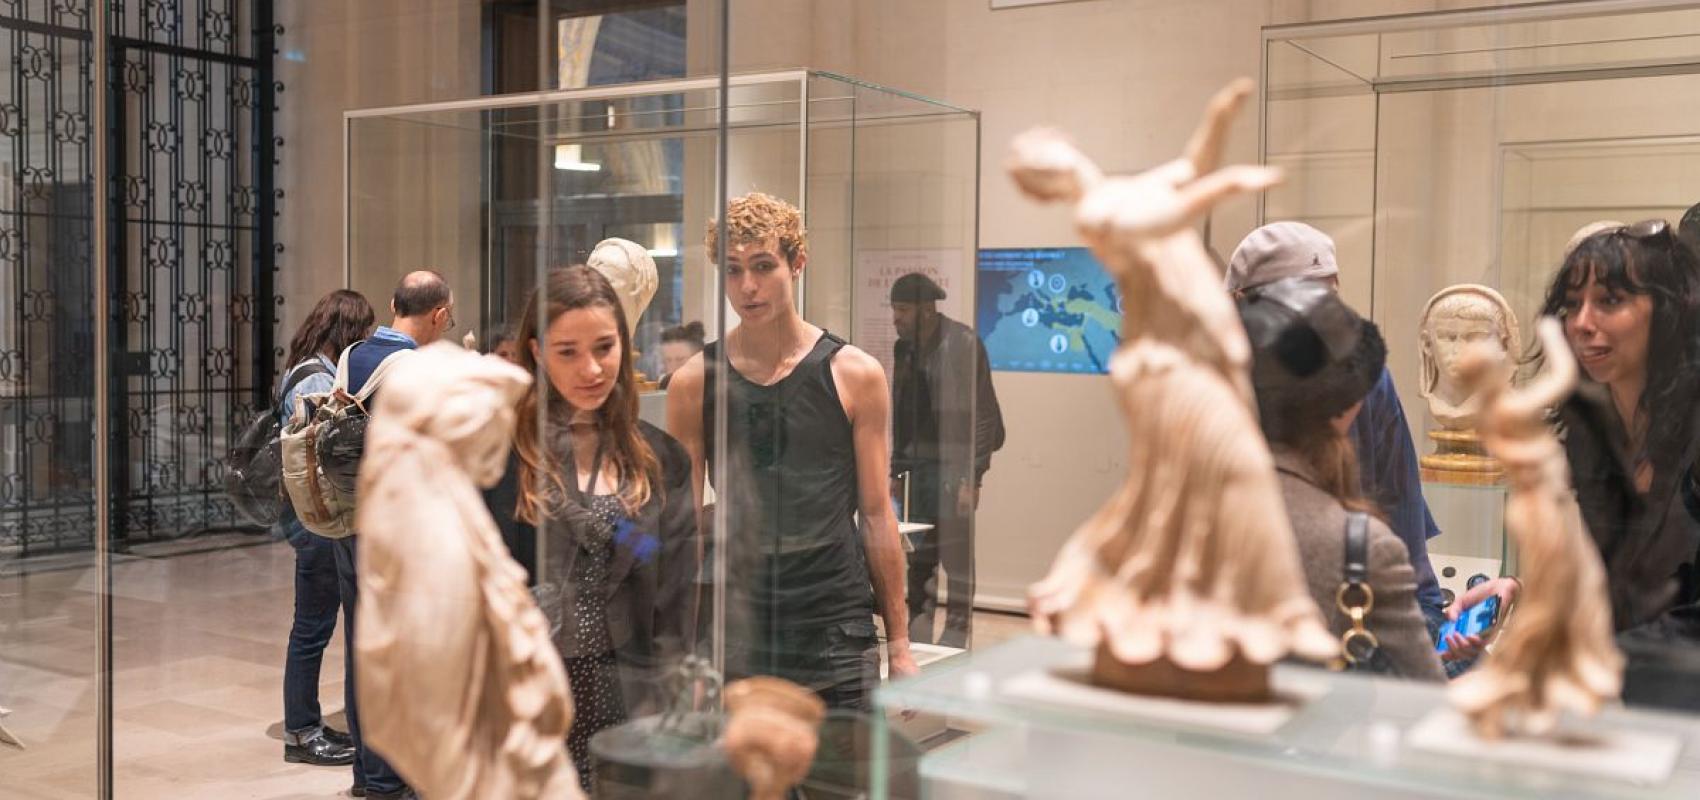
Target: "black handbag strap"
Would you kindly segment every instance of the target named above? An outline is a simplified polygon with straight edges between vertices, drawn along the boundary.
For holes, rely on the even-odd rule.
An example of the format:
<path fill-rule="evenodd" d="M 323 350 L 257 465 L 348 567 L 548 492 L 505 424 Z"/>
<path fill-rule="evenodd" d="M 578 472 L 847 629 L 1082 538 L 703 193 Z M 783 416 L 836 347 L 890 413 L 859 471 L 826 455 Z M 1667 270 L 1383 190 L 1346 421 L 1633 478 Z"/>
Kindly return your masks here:
<path fill-rule="evenodd" d="M 1346 520 L 1344 555 L 1344 581 L 1348 583 L 1368 584 L 1368 515 L 1363 512 L 1349 512 Z"/>
<path fill-rule="evenodd" d="M 1367 626 L 1367 618 L 1374 605 L 1374 595 L 1369 580 L 1368 555 L 1368 515 L 1362 512 L 1348 512 L 1344 534 L 1343 579 L 1336 596 L 1336 603 L 1341 612 L 1348 616 L 1350 627 L 1341 636 L 1343 666 L 1348 669 L 1384 673 L 1394 671 L 1376 636 Z"/>

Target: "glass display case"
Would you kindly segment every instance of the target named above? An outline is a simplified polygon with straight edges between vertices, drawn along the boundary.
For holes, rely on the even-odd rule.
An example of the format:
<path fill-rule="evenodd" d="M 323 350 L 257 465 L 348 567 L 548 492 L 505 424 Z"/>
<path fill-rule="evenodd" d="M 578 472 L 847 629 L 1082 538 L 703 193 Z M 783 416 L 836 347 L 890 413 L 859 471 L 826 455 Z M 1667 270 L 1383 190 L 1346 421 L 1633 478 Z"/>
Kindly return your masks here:
<path fill-rule="evenodd" d="M 878 699 L 887 711 L 919 711 L 946 716 L 954 727 L 979 731 L 929 753 L 918 765 L 922 798 L 1062 798 L 1102 796 L 1107 787 L 1136 787 L 1143 796 L 1261 796 L 1276 788 L 1282 797 L 1342 798 L 1372 796 L 1396 798 L 1488 797 L 1684 798 L 1700 792 L 1700 722 L 1686 715 L 1611 708 L 1587 723 L 1586 731 L 1629 731 L 1664 749 L 1668 771 L 1656 779 L 1588 775 L 1553 765 L 1497 761 L 1485 752 L 1467 756 L 1445 752 L 1425 730 L 1448 703 L 1442 687 L 1289 665 L 1277 666 L 1273 680 L 1280 701 L 1248 717 L 1205 703 L 1139 698 L 1084 683 L 1092 652 L 1054 639 L 1026 636 L 953 660 L 949 666 L 882 690 Z"/>
<path fill-rule="evenodd" d="M 636 325 L 637 368 L 652 380 L 662 378 L 661 331 L 688 321 L 703 322 L 711 350 L 739 325 L 743 302 L 727 286 L 744 267 L 722 272 L 705 236 L 731 199 L 761 191 L 801 211 L 808 259 L 794 262 L 795 304 L 804 319 L 869 354 L 884 370 L 879 401 L 897 405 L 897 449 L 903 452 L 903 386 L 924 367 L 898 358 L 904 333 L 891 305 L 897 279 L 920 272 L 940 291 L 939 310 L 972 326 L 980 124 L 976 113 L 831 73 L 791 71 L 730 76 L 723 108 L 718 81 L 711 78 L 638 83 L 346 113 L 346 282 L 371 298 L 386 298 L 402 273 L 428 267 L 443 273 L 457 295 L 455 340 L 472 331 L 483 341 L 521 320 L 530 292 L 554 269 L 584 261 L 599 241 L 615 236 L 639 243 L 655 261 L 661 288 Z M 727 619 L 749 619 L 751 599 L 709 589 L 738 585 L 739 564 L 771 556 L 760 515 L 785 514 L 788 500 L 728 523 L 729 509 L 763 505 L 818 485 L 786 466 L 744 479 L 704 454 L 714 539 L 705 543 L 697 577 L 702 593 L 700 651 L 731 678 L 765 669 L 745 666 L 741 655 L 779 645 L 726 635 Z M 892 471 L 902 509 L 899 539 L 909 549 L 927 552 L 939 509 L 957 503 L 957 485 L 934 479 L 903 483 L 909 471 L 900 458 Z M 728 379 L 690 396 L 692 404 L 707 400 L 701 435 L 744 425 L 778 405 L 738 406 Z M 932 396 L 973 399 L 975 355 L 968 352 L 966 377 L 925 366 Z M 929 454 L 934 473 L 967 473 L 972 467 L 970 444 L 948 435 Z M 668 419 L 671 392 L 652 385 L 640 399 L 643 419 L 678 435 L 677 420 Z M 837 626 L 874 636 L 876 612 Z M 869 481 L 857 457 L 832 468 Z M 905 575 L 885 584 L 902 604 Z M 704 368 L 740 369 L 709 354 Z M 791 628 L 769 618 L 772 640 Z M 784 435 L 768 445 L 784 456 Z M 762 387 L 790 385 L 783 374 Z M 693 456 L 701 441 L 685 441 Z"/>
<path fill-rule="evenodd" d="M 1700 70 L 1700 11 L 1659 2 L 1556 4 L 1272 27 L 1264 29 L 1262 152 L 1265 162 L 1287 170 L 1287 183 L 1268 192 L 1261 209 L 1264 221 L 1295 219 L 1314 224 L 1337 241 L 1343 296 L 1378 322 L 1389 346 L 1388 362 L 1420 455 L 1433 453 L 1439 428 L 1425 401 L 1419 351 L 1425 301 L 1447 286 L 1481 283 L 1504 295 L 1529 346 L 1541 299 L 1573 231 L 1595 220 L 1678 219 L 1695 200 L 1696 70 Z M 1503 494 L 1495 487 L 1428 474 L 1423 489 L 1441 532 L 1429 545 L 1444 587 L 1458 591 L 1471 575 L 1516 568 L 1516 554 L 1503 535 Z"/>

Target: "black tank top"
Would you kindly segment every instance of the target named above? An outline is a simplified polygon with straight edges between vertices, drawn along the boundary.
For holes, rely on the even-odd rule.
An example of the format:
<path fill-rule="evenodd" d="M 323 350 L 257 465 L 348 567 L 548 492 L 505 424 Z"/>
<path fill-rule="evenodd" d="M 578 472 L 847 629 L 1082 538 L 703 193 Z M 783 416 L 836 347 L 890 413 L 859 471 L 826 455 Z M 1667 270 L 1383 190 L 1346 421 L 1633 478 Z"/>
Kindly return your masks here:
<path fill-rule="evenodd" d="M 713 476 L 719 503 L 726 507 L 729 527 L 728 597 L 752 614 L 751 620 L 772 631 L 871 617 L 874 605 L 863 543 L 857 527 L 858 489 L 853 432 L 832 377 L 831 360 L 846 342 L 825 331 L 790 375 L 770 386 L 755 385 L 735 369 L 727 368 L 727 474 Z M 717 443 L 714 438 L 719 342 L 705 348 L 704 437 L 708 469 L 713 468 Z"/>

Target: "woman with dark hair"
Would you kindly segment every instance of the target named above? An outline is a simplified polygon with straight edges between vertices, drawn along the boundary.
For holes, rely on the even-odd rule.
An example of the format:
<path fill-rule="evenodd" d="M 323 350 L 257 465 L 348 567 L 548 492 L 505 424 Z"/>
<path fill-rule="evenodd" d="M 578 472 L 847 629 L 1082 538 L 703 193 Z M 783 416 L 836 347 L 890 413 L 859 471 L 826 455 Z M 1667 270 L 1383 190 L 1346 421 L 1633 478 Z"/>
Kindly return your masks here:
<path fill-rule="evenodd" d="M 1311 592 L 1334 634 L 1344 637 L 1343 657 L 1355 658 L 1359 669 L 1434 682 L 1445 678 L 1417 600 L 1417 578 L 1406 547 L 1360 494 L 1357 460 L 1347 431 L 1383 371 L 1387 349 L 1375 325 L 1357 316 L 1325 283 L 1300 277 L 1281 280 L 1244 292 L 1238 308 L 1253 350 L 1252 376 L 1261 426 L 1270 446 L 1286 507 Z M 1359 634 L 1341 604 L 1355 600 L 1368 607 Z M 1354 580 L 1368 585 L 1349 589 L 1344 588 Z M 1357 575 L 1347 562 L 1362 565 Z"/>
<path fill-rule="evenodd" d="M 349 735 L 325 726 L 319 703 L 319 677 L 323 653 L 335 630 L 340 597 L 333 542 L 309 532 L 286 502 L 278 526 L 296 552 L 294 619 L 290 636 L 284 678 L 285 733 L 285 761 L 318 765 L 349 765 L 356 756 Z M 360 293 L 339 289 L 319 299 L 291 340 L 286 370 L 281 379 L 277 395 L 283 423 L 292 414 L 300 397 L 332 390 L 336 359 L 346 347 L 367 337 L 375 324 L 374 310 Z M 352 682 L 345 691 L 352 695 Z"/>
<path fill-rule="evenodd" d="M 639 419 L 632 346 L 619 296 L 603 275 L 583 265 L 554 270 L 527 302 L 515 335 L 515 361 L 539 378 L 516 408 L 515 454 L 504 480 L 485 496 L 514 556 L 531 574 L 566 666 L 575 713 L 567 745 L 587 791 L 590 781 L 588 742 L 592 734 L 638 715 L 664 710 L 660 678 L 690 647 L 699 556 L 687 453 L 670 435 Z M 539 530 L 545 543 L 542 564 L 536 559 Z"/>
<path fill-rule="evenodd" d="M 1556 411 L 1582 515 L 1606 565 L 1615 628 L 1631 634 L 1622 640 L 1700 645 L 1700 575 L 1695 572 L 1700 545 L 1700 509 L 1694 494 L 1695 465 L 1700 453 L 1700 269 L 1694 254 L 1664 220 L 1650 220 L 1633 225 L 1610 225 L 1583 238 L 1569 252 L 1546 292 L 1541 314 L 1559 317 L 1584 377 L 1575 395 Z M 1514 579 L 1500 577 L 1464 594 L 1454 607 L 1466 607 L 1494 593 L 1509 601 L 1518 589 Z M 1633 653 L 1625 693 L 1635 691 Z"/>
<path fill-rule="evenodd" d="M 695 355 L 703 350 L 705 345 L 705 331 L 702 321 L 692 321 L 681 325 L 665 329 L 661 335 L 661 351 L 663 366 L 660 388 L 664 390 L 669 386 L 672 375 Z"/>

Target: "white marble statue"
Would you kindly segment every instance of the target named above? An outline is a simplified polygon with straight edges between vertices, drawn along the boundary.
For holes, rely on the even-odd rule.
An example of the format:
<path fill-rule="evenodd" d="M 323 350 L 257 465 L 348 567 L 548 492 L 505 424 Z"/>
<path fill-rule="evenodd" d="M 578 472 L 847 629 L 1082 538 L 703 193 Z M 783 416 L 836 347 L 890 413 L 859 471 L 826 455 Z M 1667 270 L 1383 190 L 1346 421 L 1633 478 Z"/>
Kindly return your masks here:
<path fill-rule="evenodd" d="M 1263 700 L 1269 696 L 1268 665 L 1291 654 L 1320 662 L 1340 652 L 1306 587 L 1270 456 L 1259 427 L 1249 377 L 1250 346 L 1218 270 L 1192 225 L 1218 201 L 1233 194 L 1259 191 L 1279 181 L 1278 169 L 1252 166 L 1217 167 L 1226 129 L 1252 87 L 1243 79 L 1218 92 L 1184 156 L 1137 175 L 1107 177 L 1060 133 L 1048 129 L 1026 132 L 1014 142 L 1009 168 L 1023 191 L 1036 200 L 1074 205 L 1077 230 L 1117 281 L 1124 309 L 1121 345 L 1111 360 L 1111 377 L 1130 431 L 1129 473 L 1116 493 L 1070 537 L 1046 577 L 1030 588 L 1029 605 L 1037 628 L 1098 649 L 1094 681 L 1128 691 L 1217 700 Z"/>
<path fill-rule="evenodd" d="M 1497 739 L 1508 734 L 1539 736 L 1552 732 L 1562 711 L 1591 714 L 1620 693 L 1624 659 L 1616 646 L 1605 570 L 1572 492 L 1568 462 L 1564 450 L 1546 423 L 1547 410 L 1568 395 L 1577 382 L 1577 366 L 1557 319 L 1545 318 L 1536 327 L 1545 356 L 1545 369 L 1520 390 L 1509 390 L 1504 367 L 1489 348 L 1479 348 L 1467 357 L 1463 372 L 1484 392 L 1479 431 L 1488 452 L 1503 462 L 1509 483 L 1504 522 L 1526 568 L 1513 612 L 1507 611 L 1503 627 L 1486 659 L 1449 687 L 1454 705 L 1467 715 L 1479 736 Z"/>
<path fill-rule="evenodd" d="M 1503 296 L 1491 287 L 1473 284 L 1462 284 L 1445 288 L 1432 297 L 1425 306 L 1420 327 L 1421 396 L 1428 402 L 1430 412 L 1443 429 L 1450 431 L 1473 431 L 1480 408 L 1480 394 L 1464 384 L 1460 374 L 1461 356 L 1467 347 L 1494 361 L 1495 367 L 1517 357 L 1520 347 L 1520 332 L 1514 313 Z"/>
<path fill-rule="evenodd" d="M 364 737 L 420 795 L 435 800 L 497 798 L 576 798 L 582 795 L 565 743 L 573 711 L 562 660 L 551 643 L 547 621 L 527 590 L 525 569 L 512 559 L 479 493 L 502 477 L 512 437 L 515 401 L 532 383 L 527 372 L 496 356 L 481 356 L 446 343 L 436 343 L 398 364 L 388 376 L 370 424 L 358 489 L 359 635 L 356 642 L 357 684 Z"/>

